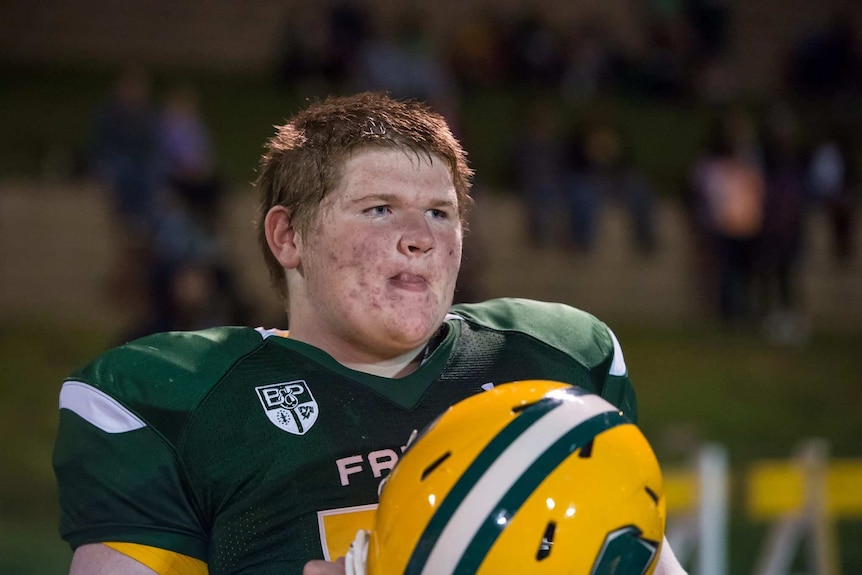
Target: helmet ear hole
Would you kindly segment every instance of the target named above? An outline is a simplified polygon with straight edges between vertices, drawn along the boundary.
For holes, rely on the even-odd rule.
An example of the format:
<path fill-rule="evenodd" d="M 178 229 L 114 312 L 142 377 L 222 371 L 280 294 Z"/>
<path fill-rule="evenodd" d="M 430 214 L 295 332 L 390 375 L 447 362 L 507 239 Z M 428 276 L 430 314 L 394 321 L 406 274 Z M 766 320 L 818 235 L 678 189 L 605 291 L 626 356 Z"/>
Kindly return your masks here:
<path fill-rule="evenodd" d="M 421 477 L 421 481 L 423 481 L 440 465 L 447 459 L 451 456 L 451 452 L 449 450 L 445 453 L 423 470 Z"/>
<path fill-rule="evenodd" d="M 543 560 L 550 556 L 553 547 L 556 528 L 556 522 L 550 521 L 547 525 L 538 549 L 536 555 L 536 560 L 539 561 Z"/>

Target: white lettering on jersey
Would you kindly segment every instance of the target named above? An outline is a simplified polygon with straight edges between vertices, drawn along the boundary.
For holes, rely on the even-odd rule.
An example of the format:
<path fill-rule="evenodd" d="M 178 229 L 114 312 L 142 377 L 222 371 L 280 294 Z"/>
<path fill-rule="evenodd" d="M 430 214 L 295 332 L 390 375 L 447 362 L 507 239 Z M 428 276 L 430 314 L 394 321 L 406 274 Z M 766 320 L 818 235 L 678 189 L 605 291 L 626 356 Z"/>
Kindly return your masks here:
<path fill-rule="evenodd" d="M 366 455 L 359 454 L 338 459 L 335 463 L 337 467 L 341 484 L 343 486 L 348 486 L 351 482 L 351 476 L 358 474 L 370 472 L 373 477 L 377 479 L 381 478 L 386 470 L 390 471 L 395 467 L 401 455 L 392 449 L 383 449 L 370 452 Z M 401 446 L 401 450 L 402 454 L 406 450 L 406 446 Z"/>
<path fill-rule="evenodd" d="M 335 465 L 337 465 L 342 486 L 347 486 L 350 482 L 349 477 L 351 474 L 360 473 L 363 469 L 361 464 L 363 460 L 362 455 L 356 455 L 337 460 Z"/>
<path fill-rule="evenodd" d="M 390 449 L 385 449 L 383 450 L 375 451 L 368 454 L 368 458 L 373 474 L 375 478 L 380 478 L 383 470 L 391 470 L 395 465 L 398 460 L 398 454 L 394 451 Z"/>

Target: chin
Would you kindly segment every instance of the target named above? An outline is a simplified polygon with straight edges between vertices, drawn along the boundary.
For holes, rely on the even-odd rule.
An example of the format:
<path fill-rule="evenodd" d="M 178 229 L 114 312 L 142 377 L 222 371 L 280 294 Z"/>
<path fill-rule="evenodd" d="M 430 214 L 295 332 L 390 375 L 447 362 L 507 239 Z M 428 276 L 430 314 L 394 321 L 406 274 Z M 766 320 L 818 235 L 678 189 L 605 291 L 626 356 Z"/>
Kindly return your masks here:
<path fill-rule="evenodd" d="M 406 349 L 419 346 L 425 343 L 435 332 L 441 323 L 434 318 L 426 317 L 420 321 L 410 322 L 409 326 L 402 323 L 394 327 L 393 334 L 393 339 L 402 342 Z"/>

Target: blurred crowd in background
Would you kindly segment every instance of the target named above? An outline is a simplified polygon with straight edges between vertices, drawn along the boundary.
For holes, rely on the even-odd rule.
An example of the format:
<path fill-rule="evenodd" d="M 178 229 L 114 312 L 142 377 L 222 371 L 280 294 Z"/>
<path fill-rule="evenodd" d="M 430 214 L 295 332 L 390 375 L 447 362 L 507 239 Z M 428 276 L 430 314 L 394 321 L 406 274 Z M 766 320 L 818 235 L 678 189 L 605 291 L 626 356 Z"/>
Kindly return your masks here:
<path fill-rule="evenodd" d="M 659 191 L 632 158 L 627 130 L 585 104 L 619 96 L 660 99 L 679 104 L 707 103 L 714 112 L 712 125 L 678 195 L 687 207 L 705 300 L 714 316 L 735 324 L 765 324 L 774 337 L 791 342 L 803 342 L 807 331 L 798 272 L 805 252 L 807 216 L 816 208 L 828 214 L 836 266 L 853 258 L 858 143 L 847 107 L 857 105 L 862 92 L 862 53 L 850 21 L 838 13 L 826 26 L 799 37 L 786 56 L 781 85 L 767 101 L 751 108 L 743 102 L 727 56 L 731 4 L 724 0 L 655 3 L 648 49 L 634 56 L 623 50 L 603 28 L 594 25 L 562 30 L 536 13 L 510 22 L 485 11 L 459 23 L 454 42 L 443 46 L 426 33 L 420 18 L 406 17 L 393 28 L 381 30 L 359 2 L 334 3 L 322 21 L 310 22 L 299 16 L 286 23 L 274 77 L 281 86 L 311 97 L 363 90 L 385 90 L 397 97 L 422 99 L 445 115 L 470 151 L 471 135 L 463 127 L 461 101 L 474 90 L 512 90 L 525 95 L 517 141 L 509 142 L 508 183 L 522 201 L 525 230 L 533 247 L 587 254 L 594 250 L 603 211 L 611 203 L 629 215 L 632 250 L 647 259 L 662 247 L 656 216 Z M 253 307 L 243 299 L 222 247 L 221 213 L 225 188 L 193 86 L 179 84 L 155 99 L 146 69 L 125 69 L 94 121 L 87 165 L 110 188 L 119 239 L 112 290 L 136 318 L 123 339 L 157 331 L 246 322 Z M 808 122 L 801 109 L 819 108 L 817 125 Z M 481 299 L 477 290 L 463 289 L 461 299 Z M 476 193 L 484 194 L 480 173 Z"/>
<path fill-rule="evenodd" d="M 250 307 L 240 294 L 230 263 L 225 256 L 222 212 L 225 187 L 218 172 L 209 131 L 199 111 L 198 95 L 189 84 L 174 85 L 158 103 L 152 99 L 150 75 L 142 69 L 130 68 L 123 71 L 93 121 L 89 165 L 90 170 L 110 191 L 115 253 L 108 288 L 112 301 L 127 311 L 131 319 L 128 330 L 118 336 L 121 342 L 159 331 L 196 329 L 225 324 L 243 324 L 249 319 Z"/>

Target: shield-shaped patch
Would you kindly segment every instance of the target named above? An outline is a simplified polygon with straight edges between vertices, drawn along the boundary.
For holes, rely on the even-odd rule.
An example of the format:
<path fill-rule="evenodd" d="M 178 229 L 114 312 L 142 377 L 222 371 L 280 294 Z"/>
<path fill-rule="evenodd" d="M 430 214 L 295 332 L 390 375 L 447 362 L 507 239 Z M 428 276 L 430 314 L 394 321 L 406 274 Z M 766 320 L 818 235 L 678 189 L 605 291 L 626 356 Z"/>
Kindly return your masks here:
<path fill-rule="evenodd" d="M 272 423 L 281 429 L 297 435 L 304 435 L 314 424 L 318 417 L 319 407 L 305 381 L 300 380 L 255 387 L 261 403 L 267 416 Z"/>

